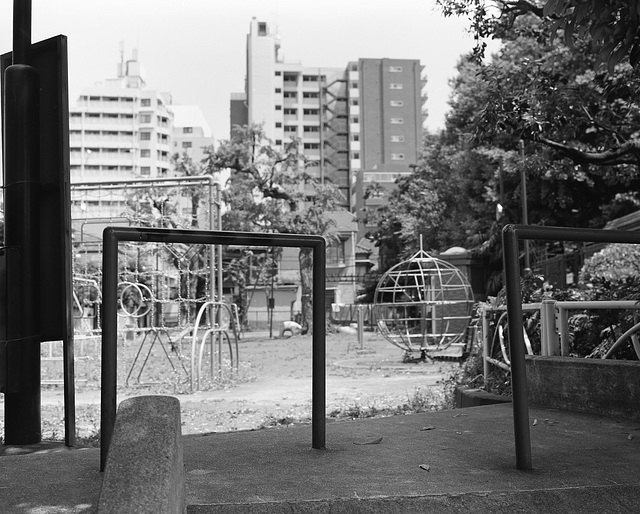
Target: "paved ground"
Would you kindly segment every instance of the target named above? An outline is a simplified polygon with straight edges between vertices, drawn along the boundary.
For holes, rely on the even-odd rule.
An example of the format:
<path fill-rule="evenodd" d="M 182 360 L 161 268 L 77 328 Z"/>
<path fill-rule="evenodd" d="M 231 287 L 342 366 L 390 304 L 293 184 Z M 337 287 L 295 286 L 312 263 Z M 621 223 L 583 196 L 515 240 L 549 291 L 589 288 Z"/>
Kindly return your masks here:
<path fill-rule="evenodd" d="M 356 421 L 338 421 L 327 424 L 327 450 L 311 450 L 311 427 L 306 426 L 184 437 L 187 496 L 190 512 L 330 512 L 640 512 L 640 423 L 545 409 L 531 408 L 531 423 L 533 471 L 518 471 L 515 464 L 511 408 L 510 404 Z M 3 513 L 66 513 L 93 512 L 100 489 L 99 456 L 97 450 L 71 450 L 43 444 L 31 449 L 3 447 L 0 459 L 0 501 Z"/>

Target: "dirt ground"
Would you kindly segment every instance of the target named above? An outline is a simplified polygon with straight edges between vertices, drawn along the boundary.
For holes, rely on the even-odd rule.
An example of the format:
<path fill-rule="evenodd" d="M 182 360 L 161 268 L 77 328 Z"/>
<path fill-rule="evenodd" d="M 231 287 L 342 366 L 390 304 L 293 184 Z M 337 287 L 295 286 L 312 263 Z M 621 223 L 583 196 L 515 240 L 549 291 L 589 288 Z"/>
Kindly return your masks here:
<path fill-rule="evenodd" d="M 223 370 L 219 372 L 217 359 L 211 376 L 208 351 L 205 351 L 199 391 L 190 392 L 191 343 L 182 343 L 182 359 L 169 350 L 164 354 L 162 343 L 169 349 L 165 340 L 158 340 L 151 347 L 151 339 L 144 341 L 141 354 L 132 369 L 136 354 L 141 344 L 141 338 L 123 342 L 118 349 L 118 400 L 144 394 L 169 394 L 179 397 L 182 407 L 183 434 L 189 434 L 251 429 L 309 421 L 311 417 L 312 349 L 312 336 L 276 337 L 270 339 L 268 334 L 245 333 L 238 342 L 239 359 L 237 369 L 229 362 L 227 346 L 223 345 Z M 355 333 L 328 333 L 326 344 L 326 379 L 327 415 L 336 418 L 351 418 L 375 415 L 387 415 L 443 408 L 445 386 L 453 371 L 461 365 L 457 362 L 435 361 L 423 363 L 402 363 L 403 352 L 376 333 L 365 332 L 363 344 L 359 344 Z M 99 368 L 97 356 L 91 356 L 91 350 L 84 350 L 86 360 L 76 364 L 78 380 L 76 395 L 76 422 L 78 435 L 83 438 L 95 436 L 98 430 L 100 413 Z M 64 435 L 62 386 L 44 386 L 42 395 L 43 439 L 60 439 Z M 140 374 L 141 365 L 150 347 L 149 357 Z M 0 430 L 2 426 L 3 408 L 0 414 Z"/>

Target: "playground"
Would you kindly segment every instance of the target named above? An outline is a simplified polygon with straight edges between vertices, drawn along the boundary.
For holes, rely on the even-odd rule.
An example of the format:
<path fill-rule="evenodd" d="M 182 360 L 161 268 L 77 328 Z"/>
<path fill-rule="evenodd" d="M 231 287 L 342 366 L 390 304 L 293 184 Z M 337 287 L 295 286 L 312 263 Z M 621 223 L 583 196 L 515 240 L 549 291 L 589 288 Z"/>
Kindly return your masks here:
<path fill-rule="evenodd" d="M 236 431 L 311 422 L 311 336 L 276 337 L 270 338 L 268 332 L 246 332 L 240 337 L 238 345 L 239 361 L 237 367 L 225 357 L 221 371 L 216 367 L 211 376 L 208 361 L 204 367 L 200 389 L 191 394 L 189 378 L 186 348 L 181 357 L 174 351 L 167 356 L 158 342 L 151 351 L 147 363 L 138 377 L 140 362 L 131 370 L 144 335 L 143 331 L 120 343 L 118 369 L 118 402 L 129 397 L 150 394 L 168 394 L 180 398 L 184 434 Z M 452 373 L 461 364 L 451 361 L 403 362 L 403 352 L 389 343 L 379 333 L 366 331 L 361 344 L 354 330 L 345 329 L 327 334 L 327 415 L 332 418 L 347 419 L 443 409 L 446 384 Z M 99 345 L 87 341 L 77 356 L 77 432 L 82 442 L 87 443 L 98 433 L 100 415 L 100 374 Z M 61 439 L 64 433 L 63 414 L 63 387 L 55 383 L 55 377 L 60 375 L 60 361 L 51 360 L 43 364 L 44 389 L 42 395 L 43 440 Z"/>

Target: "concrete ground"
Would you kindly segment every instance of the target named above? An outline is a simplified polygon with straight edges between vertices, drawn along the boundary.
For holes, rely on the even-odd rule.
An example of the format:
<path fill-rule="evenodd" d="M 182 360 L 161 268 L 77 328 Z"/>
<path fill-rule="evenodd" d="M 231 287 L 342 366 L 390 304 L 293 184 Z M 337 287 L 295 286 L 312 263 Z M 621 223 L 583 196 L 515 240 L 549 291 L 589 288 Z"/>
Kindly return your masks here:
<path fill-rule="evenodd" d="M 502 404 L 439 412 L 353 421 L 339 421 L 327 423 L 327 450 L 312 450 L 310 425 L 267 430 L 183 436 L 187 512 L 277 513 L 282 512 L 580 512 L 640 512 L 640 422 L 549 409 L 531 408 L 532 471 L 516 470 L 511 404 Z M 65 513 L 94 512 L 100 492 L 99 451 L 95 449 L 69 449 L 44 443 L 30 448 L 2 446 L 0 457 L 0 511 L 10 513 Z"/>

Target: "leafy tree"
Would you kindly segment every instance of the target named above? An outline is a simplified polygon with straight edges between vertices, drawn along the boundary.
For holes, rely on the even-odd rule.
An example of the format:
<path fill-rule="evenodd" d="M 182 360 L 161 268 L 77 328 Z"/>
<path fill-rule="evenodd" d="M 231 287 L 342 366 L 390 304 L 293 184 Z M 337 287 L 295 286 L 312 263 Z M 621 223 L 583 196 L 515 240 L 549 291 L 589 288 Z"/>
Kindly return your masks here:
<path fill-rule="evenodd" d="M 222 222 L 226 230 L 237 230 L 316 235 L 321 235 L 330 240 L 337 238 L 336 227 L 330 213 L 340 210 L 341 196 L 338 188 L 330 182 L 320 183 L 307 170 L 308 162 L 300 152 L 300 142 L 296 139 L 286 142 L 280 150 L 271 145 L 261 126 L 234 127 L 233 137 L 227 141 L 223 141 L 217 150 L 207 150 L 206 163 L 207 169 L 213 172 L 229 168 L 232 173 L 223 196 L 228 209 Z M 312 325 L 312 249 L 300 248 L 299 261 L 301 282 L 303 327 L 310 329 Z"/>
<path fill-rule="evenodd" d="M 473 30 L 479 38 L 492 36 L 501 39 L 506 48 L 501 53 L 499 67 L 494 64 L 482 71 L 496 89 L 487 99 L 488 106 L 478 130 L 495 134 L 506 131 L 545 147 L 555 159 L 564 158 L 578 166 L 631 166 L 634 172 L 640 158 L 640 145 L 637 97 L 640 89 L 636 67 L 639 57 L 638 2 L 605 1 L 551 0 L 544 2 L 526 1 L 438 0 L 445 15 L 471 15 Z M 558 33 L 567 44 L 563 44 L 555 38 Z M 619 167 L 615 174 L 630 172 Z M 607 63 L 606 67 L 601 65 L 603 58 Z"/>
<path fill-rule="evenodd" d="M 562 34 L 566 43 L 570 45 L 577 41 L 588 40 L 599 58 L 599 62 L 606 62 L 610 70 L 625 59 L 634 67 L 640 62 L 640 1 L 634 0 L 436 0 L 445 16 L 465 16 L 471 21 L 471 30 L 475 35 L 477 43 L 474 53 L 478 56 L 483 56 L 486 47 L 483 40 L 489 37 L 496 37 L 502 39 L 512 33 L 514 25 L 518 19 L 524 16 L 534 16 L 544 22 L 551 35 Z"/>

